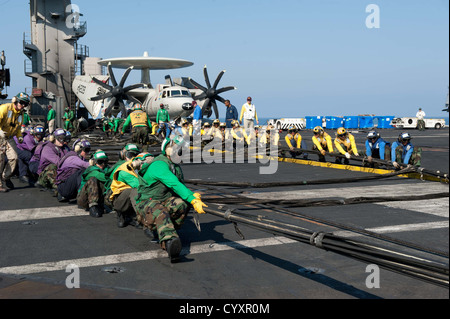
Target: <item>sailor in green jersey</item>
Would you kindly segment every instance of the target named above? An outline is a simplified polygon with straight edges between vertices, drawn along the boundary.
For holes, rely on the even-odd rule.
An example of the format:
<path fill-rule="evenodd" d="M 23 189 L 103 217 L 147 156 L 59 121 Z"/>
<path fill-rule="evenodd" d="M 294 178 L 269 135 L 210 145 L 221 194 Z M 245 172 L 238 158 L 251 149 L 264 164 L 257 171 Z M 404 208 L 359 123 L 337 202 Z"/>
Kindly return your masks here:
<path fill-rule="evenodd" d="M 55 129 L 55 125 L 56 113 L 54 109 L 53 109 L 51 105 L 48 105 L 47 122 L 49 133 L 49 134 L 53 134 L 53 133 Z"/>
<path fill-rule="evenodd" d="M 107 180 L 106 174 L 109 174 L 108 157 L 105 152 L 101 150 L 97 150 L 92 156 L 89 161 L 90 165 L 83 173 L 81 182 L 77 197 L 77 203 L 80 208 L 84 208 L 85 210 L 89 210 L 90 216 L 95 217 L 102 217 L 104 210 L 104 202 L 105 184 Z"/>
<path fill-rule="evenodd" d="M 110 200 L 112 194 L 111 185 L 113 181 L 113 177 L 115 172 L 121 165 L 130 160 L 136 156 L 140 153 L 139 147 L 135 144 L 130 143 L 125 145 L 119 153 L 119 161 L 117 161 L 115 165 L 111 167 L 105 175 L 107 180 L 105 184 L 105 197 L 104 201 L 105 205 L 114 210 L 112 202 Z"/>
<path fill-rule="evenodd" d="M 153 156 L 149 153 L 141 153 L 125 162 L 117 168 L 113 175 L 113 180 L 111 185 L 111 189 L 110 202 L 111 200 L 113 210 L 117 212 L 117 226 L 120 228 L 124 227 L 128 224 L 134 224 L 132 219 L 136 217 L 132 201 L 132 197 L 137 195 L 137 189 L 139 186 L 139 179 L 137 173 L 144 163 L 148 164 L 152 162 Z"/>
<path fill-rule="evenodd" d="M 172 162 L 171 158 L 174 153 L 175 145 L 173 140 L 166 138 L 162 145 L 162 154 L 157 157 L 147 166 L 143 166 L 139 173 L 140 184 L 138 188 L 138 194 L 135 198 L 136 202 L 136 210 L 138 221 L 151 230 L 157 229 L 157 231 L 161 248 L 166 250 L 171 262 L 178 261 L 181 250 L 181 242 L 176 230 L 181 227 L 187 214 L 192 206 L 197 213 L 201 214 L 205 213 L 203 209 L 206 205 L 201 200 L 200 194 L 196 193 L 195 194 L 184 185 L 184 177 L 180 166 Z"/>

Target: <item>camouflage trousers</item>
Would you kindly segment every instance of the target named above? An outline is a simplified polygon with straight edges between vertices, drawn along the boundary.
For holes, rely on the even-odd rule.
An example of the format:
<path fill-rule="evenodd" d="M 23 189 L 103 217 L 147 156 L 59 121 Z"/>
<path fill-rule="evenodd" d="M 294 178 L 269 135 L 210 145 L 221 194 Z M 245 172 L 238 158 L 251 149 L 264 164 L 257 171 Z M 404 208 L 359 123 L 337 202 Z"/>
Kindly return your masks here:
<path fill-rule="evenodd" d="M 137 216 L 137 220 L 147 228 L 157 231 L 161 245 L 166 241 L 179 235 L 175 231 L 181 227 L 188 212 L 191 207 L 192 206 L 178 197 L 170 197 L 170 198 L 162 202 L 154 200 L 143 201 L 136 205 Z"/>
<path fill-rule="evenodd" d="M 408 164 L 419 167 L 421 166 L 421 158 L 422 150 L 419 146 L 419 148 L 414 147 L 414 148 L 413 152 L 411 156 Z M 401 163 L 403 163 L 403 159 L 402 161 L 403 155 L 403 148 L 402 146 L 398 146 L 395 150 L 396 160 L 396 162 Z"/>
<path fill-rule="evenodd" d="M 50 164 L 43 170 L 39 176 L 38 180 L 39 184 L 48 189 L 52 189 L 56 190 L 57 189 L 57 185 L 55 183 L 57 175 L 57 168 L 56 164 Z"/>
<path fill-rule="evenodd" d="M 77 205 L 85 209 L 88 209 L 94 206 L 98 205 L 104 207 L 104 197 L 105 189 L 104 184 L 100 182 L 97 178 L 91 177 L 83 186 L 79 192 L 77 196 Z"/>

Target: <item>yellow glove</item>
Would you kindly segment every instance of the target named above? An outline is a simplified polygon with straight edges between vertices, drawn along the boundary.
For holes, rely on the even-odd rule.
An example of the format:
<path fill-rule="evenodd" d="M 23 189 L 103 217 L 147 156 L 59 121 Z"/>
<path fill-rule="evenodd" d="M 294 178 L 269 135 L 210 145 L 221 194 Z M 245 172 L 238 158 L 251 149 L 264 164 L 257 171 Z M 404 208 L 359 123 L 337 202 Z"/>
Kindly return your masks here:
<path fill-rule="evenodd" d="M 203 207 L 208 207 L 207 205 L 203 203 L 200 199 L 195 199 L 191 201 L 191 203 L 193 206 L 195 211 L 200 214 L 204 214 L 206 213 L 203 209 Z"/>
<path fill-rule="evenodd" d="M 326 151 L 324 150 L 322 150 L 320 151 L 322 155 L 325 155 L 326 153 Z"/>
<path fill-rule="evenodd" d="M 196 199 L 201 200 L 201 194 L 199 193 L 194 193 L 193 195 Z"/>

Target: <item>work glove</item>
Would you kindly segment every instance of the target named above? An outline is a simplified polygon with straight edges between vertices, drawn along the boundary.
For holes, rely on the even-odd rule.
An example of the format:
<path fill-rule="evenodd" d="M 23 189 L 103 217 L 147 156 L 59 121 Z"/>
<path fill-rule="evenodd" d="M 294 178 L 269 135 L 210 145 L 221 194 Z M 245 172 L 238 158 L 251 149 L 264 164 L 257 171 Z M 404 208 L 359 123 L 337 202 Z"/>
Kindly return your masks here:
<path fill-rule="evenodd" d="M 353 155 L 358 156 L 359 156 L 359 153 L 356 153 Z"/>
<path fill-rule="evenodd" d="M 209 207 L 199 199 L 196 198 L 192 200 L 191 203 L 192 204 L 195 211 L 199 214 L 203 214 L 207 213 L 203 210 L 203 207 Z"/>
<path fill-rule="evenodd" d="M 199 193 L 194 193 L 193 195 L 196 199 L 201 200 L 201 194 Z"/>
<path fill-rule="evenodd" d="M 398 169 L 399 167 L 400 169 L 400 164 L 399 163 L 395 161 L 394 163 L 393 161 L 393 166 Z"/>
<path fill-rule="evenodd" d="M 326 153 L 326 151 L 324 150 L 322 150 L 320 151 L 322 155 L 325 155 Z"/>
<path fill-rule="evenodd" d="M 368 157 L 368 161 L 370 164 L 373 160 L 373 157 L 371 156 Z"/>
<path fill-rule="evenodd" d="M 351 157 L 351 155 L 347 152 L 346 154 L 345 152 L 345 157 L 348 159 L 352 158 Z"/>
<path fill-rule="evenodd" d="M 19 137 L 18 140 L 18 141 L 21 145 L 23 142 L 23 137 Z"/>

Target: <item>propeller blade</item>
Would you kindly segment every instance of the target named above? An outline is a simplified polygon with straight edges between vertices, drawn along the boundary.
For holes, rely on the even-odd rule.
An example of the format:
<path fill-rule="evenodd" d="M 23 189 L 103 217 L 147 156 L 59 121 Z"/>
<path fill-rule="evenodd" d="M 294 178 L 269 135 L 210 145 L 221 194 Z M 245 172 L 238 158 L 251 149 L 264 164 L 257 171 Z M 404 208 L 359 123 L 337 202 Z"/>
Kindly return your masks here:
<path fill-rule="evenodd" d="M 112 85 L 115 87 L 117 86 L 117 82 L 115 78 L 114 73 L 113 74 L 111 63 L 108 63 L 108 67 L 107 65 L 109 75 L 111 80 Z"/>
<path fill-rule="evenodd" d="M 112 91 L 112 87 L 109 85 L 101 81 L 94 77 L 91 79 L 97 84 L 110 91 L 111 89 Z"/>
<path fill-rule="evenodd" d="M 128 100 L 131 101 L 135 103 L 137 103 L 141 104 L 141 100 L 140 102 L 138 99 L 131 95 L 127 94 L 125 95 Z"/>
<path fill-rule="evenodd" d="M 230 87 L 225 87 L 220 89 L 216 91 L 216 94 L 220 94 L 231 90 L 235 90 L 236 88 L 237 87 L 233 87 L 229 86 Z"/>
<path fill-rule="evenodd" d="M 216 117 L 216 119 L 219 119 L 219 113 L 217 105 L 215 101 L 216 100 L 211 100 L 211 103 L 213 107 L 214 113 Z"/>
<path fill-rule="evenodd" d="M 210 99 L 208 98 L 206 98 L 203 105 L 202 110 L 202 114 L 208 114 L 208 113 L 210 110 L 210 105 L 209 107 L 210 101 Z"/>
<path fill-rule="evenodd" d="M 110 103 L 105 111 L 105 116 L 109 116 L 109 114 L 110 114 L 113 107 L 115 105 L 116 99 L 117 98 L 113 97 L 110 102 Z"/>
<path fill-rule="evenodd" d="M 113 96 L 112 92 L 109 92 L 107 93 L 95 96 L 89 99 L 91 101 L 97 101 L 105 99 Z"/>
<path fill-rule="evenodd" d="M 217 95 L 215 98 L 215 99 L 221 101 L 219 102 L 225 103 L 225 99 L 224 99 L 221 97 Z"/>
<path fill-rule="evenodd" d="M 124 92 L 127 92 L 134 89 L 143 87 L 145 85 L 141 83 L 140 83 L 138 84 L 131 85 L 123 89 Z"/>
<path fill-rule="evenodd" d="M 223 72 L 222 70 L 216 79 L 215 82 L 213 86 L 214 89 L 216 89 L 218 84 L 220 81 L 222 77 L 225 72 L 225 70 L 223 70 Z"/>
<path fill-rule="evenodd" d="M 201 100 L 207 97 L 206 93 L 201 93 L 201 94 L 197 96 L 193 96 L 193 99 L 196 100 Z"/>
<path fill-rule="evenodd" d="M 188 80 L 190 81 L 192 85 L 193 85 L 204 92 L 208 91 L 207 90 L 207 88 L 206 88 L 197 82 L 190 78 Z"/>
<path fill-rule="evenodd" d="M 123 87 L 125 83 L 125 82 L 129 75 L 131 71 L 134 67 L 132 66 L 128 68 L 125 72 L 122 78 L 120 83 L 120 87 Z"/>
<path fill-rule="evenodd" d="M 122 117 L 124 117 L 124 113 L 126 118 L 127 111 L 124 102 L 123 104 L 123 100 L 119 99 L 118 101 L 120 108 L 120 112 L 121 110 Z"/>
<path fill-rule="evenodd" d="M 211 86 L 208 74 L 206 65 L 205 65 L 203 70 L 206 84 L 207 84 L 207 88 L 210 89 L 211 87 Z"/>

